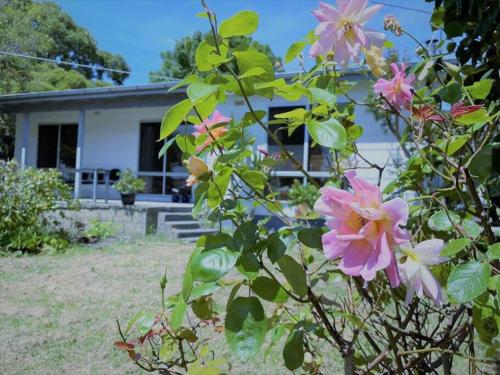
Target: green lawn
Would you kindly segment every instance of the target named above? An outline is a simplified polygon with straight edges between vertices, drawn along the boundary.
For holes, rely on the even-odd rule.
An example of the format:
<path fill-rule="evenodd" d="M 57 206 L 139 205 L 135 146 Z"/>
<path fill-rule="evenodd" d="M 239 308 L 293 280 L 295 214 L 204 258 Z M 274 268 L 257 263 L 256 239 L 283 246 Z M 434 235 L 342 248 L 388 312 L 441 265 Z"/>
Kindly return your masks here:
<path fill-rule="evenodd" d="M 113 343 L 117 340 L 116 317 L 125 325 L 132 315 L 141 309 L 155 311 L 160 309 L 159 281 L 167 265 L 168 293 L 175 293 L 179 291 L 185 265 L 192 250 L 192 246 L 169 242 L 156 236 L 124 242 L 108 242 L 90 246 L 75 246 L 67 254 L 48 256 L 0 257 L 0 374 L 44 375 L 49 374 L 138 374 L 145 373 L 129 361 L 126 354 L 114 348 Z M 251 360 L 243 363 L 228 352 L 223 334 L 216 335 L 212 331 L 205 333 L 211 336 L 211 348 L 215 350 L 217 356 L 224 358 L 231 364 L 229 374 L 290 374 L 283 366 L 281 355 L 282 345 L 276 346 L 264 362 L 263 351 Z M 336 351 L 325 347 L 323 374 L 342 374 L 342 363 Z M 458 358 L 454 367 L 454 373 L 467 374 L 467 362 Z M 221 303 L 225 301 L 224 296 L 218 295 L 216 299 Z"/>
<path fill-rule="evenodd" d="M 0 359 L 3 374 L 111 374 L 137 373 L 136 368 L 129 363 L 124 355 L 113 348 L 113 342 L 117 339 L 115 319 L 125 320 L 141 307 L 153 308 L 158 299 L 158 282 L 168 253 L 177 255 L 170 260 L 181 268 L 191 248 L 179 245 L 165 245 L 157 241 L 145 240 L 127 244 L 117 243 L 105 246 L 77 247 L 65 255 L 10 258 L 0 258 Z"/>
<path fill-rule="evenodd" d="M 134 374 L 142 372 L 128 360 L 126 354 L 115 349 L 112 343 L 118 339 L 115 318 L 125 323 L 136 311 L 143 309 L 157 311 L 160 307 L 159 281 L 166 265 L 168 270 L 168 288 L 174 293 L 180 290 L 181 277 L 192 247 L 152 237 L 127 243 L 115 242 L 85 247 L 79 246 L 62 255 L 0 258 L 0 361 L 3 374 Z M 281 354 L 278 347 L 265 362 L 262 353 L 249 362 L 241 363 L 226 350 L 223 334 L 213 340 L 218 354 L 232 363 L 230 374 L 283 374 L 288 373 L 281 363 Z M 339 368 L 332 364 L 328 373 L 335 374 Z"/>

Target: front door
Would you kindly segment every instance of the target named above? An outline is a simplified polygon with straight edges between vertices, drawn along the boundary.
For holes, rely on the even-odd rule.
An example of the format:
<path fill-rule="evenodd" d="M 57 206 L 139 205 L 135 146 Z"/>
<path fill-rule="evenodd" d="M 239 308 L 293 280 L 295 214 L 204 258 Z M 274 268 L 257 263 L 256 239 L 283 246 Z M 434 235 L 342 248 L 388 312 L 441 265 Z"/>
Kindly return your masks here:
<path fill-rule="evenodd" d="M 189 174 L 182 164 L 181 152 L 175 143 L 172 145 L 164 156 L 158 157 L 160 151 L 165 142 L 184 130 L 182 126 L 165 141 L 158 142 L 160 135 L 160 123 L 156 122 L 145 122 L 140 124 L 140 136 L 139 169 L 138 174 L 146 183 L 145 195 L 149 195 L 162 196 L 170 200 L 173 195 L 180 196 L 190 196 L 190 189 L 186 187 L 185 182 Z"/>

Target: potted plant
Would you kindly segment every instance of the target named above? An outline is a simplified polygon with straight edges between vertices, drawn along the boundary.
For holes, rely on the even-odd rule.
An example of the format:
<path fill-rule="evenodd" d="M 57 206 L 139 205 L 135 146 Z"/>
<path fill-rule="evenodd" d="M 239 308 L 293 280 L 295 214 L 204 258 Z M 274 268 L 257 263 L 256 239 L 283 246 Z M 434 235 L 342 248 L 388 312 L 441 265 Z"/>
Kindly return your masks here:
<path fill-rule="evenodd" d="M 121 198 L 123 206 L 132 205 L 135 203 L 136 194 L 143 191 L 145 187 L 145 183 L 144 180 L 137 178 L 135 174 L 129 169 L 127 169 L 119 174 L 119 180 L 114 184 L 114 188 L 121 193 Z"/>
<path fill-rule="evenodd" d="M 318 188 L 311 184 L 304 185 L 296 179 L 293 183 L 288 192 L 289 203 L 295 210 L 294 214 L 297 219 L 305 221 L 312 225 L 318 224 L 322 226 L 323 222 L 314 210 L 314 204 L 320 195 Z"/>

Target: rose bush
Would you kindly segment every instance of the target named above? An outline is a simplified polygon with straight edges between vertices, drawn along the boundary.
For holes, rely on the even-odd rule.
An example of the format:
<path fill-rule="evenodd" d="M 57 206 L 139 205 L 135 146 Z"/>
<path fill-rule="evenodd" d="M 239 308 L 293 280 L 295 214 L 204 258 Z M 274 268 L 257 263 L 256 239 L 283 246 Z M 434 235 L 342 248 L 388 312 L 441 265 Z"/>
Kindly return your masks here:
<path fill-rule="evenodd" d="M 287 81 L 276 77 L 268 57 L 250 48 L 230 48 L 231 38 L 254 33 L 258 25 L 258 14 L 244 10 L 221 22 L 205 4 L 200 16 L 207 19 L 211 32 L 196 51 L 197 72 L 187 77 L 175 87 L 187 86 L 187 98 L 169 109 L 162 120 L 161 138 L 169 137 L 184 120 L 193 124 L 193 135 L 178 134 L 166 145 L 177 144 L 191 173 L 189 184 L 196 183 L 194 213 L 209 210 L 208 219 L 219 224 L 219 233 L 200 237 L 186 267 L 181 290 L 167 297 L 167 276 L 160 281 L 162 308 L 159 312 L 139 312 L 120 331 L 121 340 L 116 343 L 140 368 L 167 374 L 216 374 L 228 371 L 224 359 L 211 352 L 207 332 L 224 333 L 229 348 L 244 360 L 254 357 L 264 344 L 282 347 L 284 367 L 306 373 L 330 373 L 322 358 L 335 350 L 343 357 L 345 373 L 433 373 L 439 370 L 451 375 L 458 356 L 467 362 L 471 373 L 493 370 L 499 344 L 500 247 L 495 229 L 498 223 L 498 98 L 492 88 L 498 77 L 492 70 L 483 70 L 479 80 L 475 66 L 486 58 L 491 65 L 491 56 L 475 55 L 473 61 L 461 59 L 458 63 L 418 45 L 420 61 L 410 65 L 387 64 L 381 51 L 391 47 L 388 36 L 368 30 L 364 25 L 381 6 L 367 7 L 367 0 L 337 0 L 337 6 L 322 3 L 313 14 L 320 21 L 315 31 L 289 48 L 285 62 L 296 59 L 308 45 L 317 65 Z M 383 189 L 358 177 L 350 162 L 359 159 L 377 172 L 379 185 L 386 168 L 370 162 L 355 146 L 363 128 L 374 124 L 356 124 L 352 108 L 363 104 L 398 121 L 398 128 L 391 128 L 408 157 L 396 180 Z M 278 97 L 293 102 L 305 96 L 311 104 L 309 109 L 293 110 L 279 116 L 290 133 L 304 123 L 314 143 L 330 149 L 334 162 L 331 167 L 331 184 L 321 187 L 286 148 L 269 125 L 265 112 L 253 108 L 252 97 Z M 314 227 L 306 220 L 289 216 L 269 183 L 279 159 L 288 161 L 313 185 L 322 189 L 314 209 L 326 219 L 325 227 Z M 342 75 L 346 63 L 363 59 L 378 79 L 374 84 L 374 99 L 361 104 L 348 94 L 353 85 Z M 281 153 L 272 156 L 255 150 L 255 140 L 244 131 L 250 126 L 258 126 L 280 147 Z M 242 96 L 248 111 L 240 118 L 227 118 L 217 111 L 218 104 L 224 103 L 228 94 Z M 263 221 L 253 220 L 241 202 L 258 204 L 283 224 L 272 232 Z M 431 27 L 450 30 L 451 2 L 437 1 Z M 411 37 L 393 15 L 385 19 L 385 28 L 398 37 Z M 336 96 L 349 99 L 347 108 L 337 107 Z M 232 70 L 229 61 L 238 64 L 238 74 Z M 226 296 L 223 305 L 214 296 Z M 201 160 L 209 155 L 210 163 Z"/>

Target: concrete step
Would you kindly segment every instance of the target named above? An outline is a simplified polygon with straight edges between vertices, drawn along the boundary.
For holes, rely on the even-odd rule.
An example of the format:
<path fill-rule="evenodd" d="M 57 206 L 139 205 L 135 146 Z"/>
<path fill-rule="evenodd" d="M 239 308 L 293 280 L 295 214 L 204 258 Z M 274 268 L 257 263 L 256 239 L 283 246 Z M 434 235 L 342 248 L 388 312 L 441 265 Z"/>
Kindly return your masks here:
<path fill-rule="evenodd" d="M 173 229 L 196 229 L 201 228 L 201 223 L 197 221 L 193 220 L 189 220 L 191 221 L 175 221 L 169 222 L 171 221 L 165 221 L 164 224 L 165 226 L 170 228 Z"/>
<path fill-rule="evenodd" d="M 216 229 L 208 228 L 200 228 L 196 229 L 173 229 L 172 231 L 172 235 L 179 239 L 183 239 L 193 238 L 197 240 L 200 236 L 213 233 L 216 233 L 217 231 Z"/>
<path fill-rule="evenodd" d="M 192 209 L 193 209 L 193 205 L 181 205 L 177 206 L 173 206 L 167 207 L 165 209 L 166 212 L 187 213 L 191 213 Z"/>
<path fill-rule="evenodd" d="M 158 221 L 170 222 L 183 221 L 195 221 L 190 212 L 189 213 L 185 212 L 159 212 L 158 215 Z"/>

